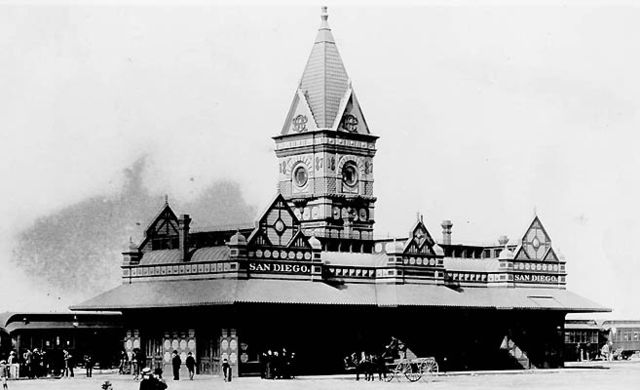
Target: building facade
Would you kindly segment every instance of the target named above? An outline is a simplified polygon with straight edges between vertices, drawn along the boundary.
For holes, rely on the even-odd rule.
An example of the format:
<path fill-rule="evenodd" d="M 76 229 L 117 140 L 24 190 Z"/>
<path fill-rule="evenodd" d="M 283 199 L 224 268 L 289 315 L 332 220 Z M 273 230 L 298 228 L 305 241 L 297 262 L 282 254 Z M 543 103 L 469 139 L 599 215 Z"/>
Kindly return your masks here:
<path fill-rule="evenodd" d="M 422 217 L 408 224 L 407 237 L 379 240 L 372 235 L 375 220 L 374 165 L 377 138 L 369 127 L 337 49 L 325 8 L 313 47 L 280 134 L 274 137 L 279 174 L 277 194 L 253 226 L 192 231 L 190 215 L 178 215 L 166 203 L 145 230 L 145 238 L 123 253 L 123 284 L 72 308 L 79 310 L 121 310 L 126 334 L 124 348 L 142 348 L 152 364 L 168 366 L 174 349 L 184 358 L 189 351 L 195 354 L 200 373 L 219 373 L 221 360 L 227 358 L 237 372 L 248 375 L 259 372 L 259 357 L 265 350 L 285 348 L 296 353 L 300 373 L 329 373 L 341 371 L 344 355 L 357 351 L 377 352 L 393 337 L 401 339 L 419 356 L 435 356 L 443 369 L 475 369 L 557 367 L 563 365 L 564 319 L 567 313 L 609 310 L 566 290 L 566 262 L 555 253 L 550 236 L 536 216 L 519 240 L 509 241 L 505 236 L 492 245 L 468 245 L 452 240 L 452 222 L 442 221 L 442 239 L 435 239 Z"/>
<path fill-rule="evenodd" d="M 81 365 L 83 361 L 83 356 L 90 355 L 98 368 L 110 368 L 118 365 L 119 355 L 122 348 L 121 341 L 123 336 L 122 317 L 119 313 L 75 312 L 48 313 L 26 312 L 6 312 L 0 314 L 0 359 L 6 359 L 10 352 L 15 351 L 17 358 L 18 372 L 20 376 L 28 376 L 28 370 L 24 357 L 25 351 L 37 349 L 43 353 L 43 374 L 59 375 L 64 367 L 63 350 L 68 351 L 74 358 L 74 364 Z"/>

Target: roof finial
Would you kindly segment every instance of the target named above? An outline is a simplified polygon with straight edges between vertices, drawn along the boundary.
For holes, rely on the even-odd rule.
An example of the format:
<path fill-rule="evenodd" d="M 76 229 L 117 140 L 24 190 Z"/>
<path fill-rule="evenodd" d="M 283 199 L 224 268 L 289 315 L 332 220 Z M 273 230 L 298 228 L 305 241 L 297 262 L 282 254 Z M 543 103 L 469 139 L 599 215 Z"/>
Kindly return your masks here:
<path fill-rule="evenodd" d="M 321 28 L 328 28 L 328 7 L 326 6 L 322 6 L 321 9 Z"/>
<path fill-rule="evenodd" d="M 165 205 L 167 205 L 168 207 L 169 202 L 168 198 L 169 200 L 168 194 L 165 194 Z"/>
<path fill-rule="evenodd" d="M 534 205 L 533 211 L 534 217 L 534 218 L 538 216 L 537 213 L 537 206 Z"/>

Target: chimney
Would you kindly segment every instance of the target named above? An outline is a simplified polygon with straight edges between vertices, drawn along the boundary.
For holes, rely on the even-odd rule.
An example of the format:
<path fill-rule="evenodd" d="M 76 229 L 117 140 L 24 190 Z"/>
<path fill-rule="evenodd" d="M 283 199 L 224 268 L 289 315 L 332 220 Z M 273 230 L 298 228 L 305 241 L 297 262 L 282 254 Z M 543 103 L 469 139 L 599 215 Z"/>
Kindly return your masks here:
<path fill-rule="evenodd" d="M 128 251 L 122 252 L 123 258 L 123 265 L 127 266 L 130 265 L 138 265 L 140 260 L 142 256 L 137 245 L 133 241 L 131 237 L 129 243 L 128 247 Z"/>
<path fill-rule="evenodd" d="M 188 261 L 189 241 L 189 231 L 191 219 L 188 214 L 184 214 L 179 218 L 178 223 L 179 227 L 178 231 L 179 235 L 179 248 L 181 251 L 182 257 L 182 261 Z"/>
<path fill-rule="evenodd" d="M 443 236 L 442 237 L 442 244 L 447 245 L 451 245 L 451 231 L 453 224 L 450 220 L 443 220 L 441 224 L 443 230 L 442 231 Z"/>

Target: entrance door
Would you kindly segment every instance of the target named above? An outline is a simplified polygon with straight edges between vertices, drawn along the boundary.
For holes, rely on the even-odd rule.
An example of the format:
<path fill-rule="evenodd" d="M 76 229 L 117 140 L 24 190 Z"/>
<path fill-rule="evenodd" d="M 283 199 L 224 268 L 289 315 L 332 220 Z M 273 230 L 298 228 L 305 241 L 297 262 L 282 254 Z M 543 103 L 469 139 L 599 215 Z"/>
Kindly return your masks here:
<path fill-rule="evenodd" d="M 163 351 L 162 338 L 160 334 L 155 334 L 144 340 L 146 341 L 144 345 L 145 347 L 144 351 L 147 359 L 145 366 L 150 368 L 153 370 L 157 368 L 163 368 Z"/>
<path fill-rule="evenodd" d="M 197 350 L 199 374 L 220 375 L 220 364 L 219 347 L 218 345 L 220 337 L 219 331 L 214 334 L 211 333 L 198 336 L 197 346 Z"/>

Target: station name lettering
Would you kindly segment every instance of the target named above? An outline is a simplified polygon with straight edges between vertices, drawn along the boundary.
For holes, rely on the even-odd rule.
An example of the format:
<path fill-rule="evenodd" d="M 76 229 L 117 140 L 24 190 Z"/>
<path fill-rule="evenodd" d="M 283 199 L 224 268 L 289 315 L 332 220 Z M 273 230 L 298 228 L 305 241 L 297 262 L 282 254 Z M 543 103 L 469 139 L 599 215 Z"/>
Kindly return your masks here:
<path fill-rule="evenodd" d="M 514 282 L 526 282 L 549 283 L 558 283 L 558 277 L 553 275 L 549 275 L 527 274 L 514 274 Z"/>
<path fill-rule="evenodd" d="M 249 271 L 254 272 L 266 272 L 292 274 L 306 274 L 311 272 L 311 268 L 309 265 L 301 264 L 292 264 L 270 263 L 261 263 L 253 262 L 249 264 Z"/>

